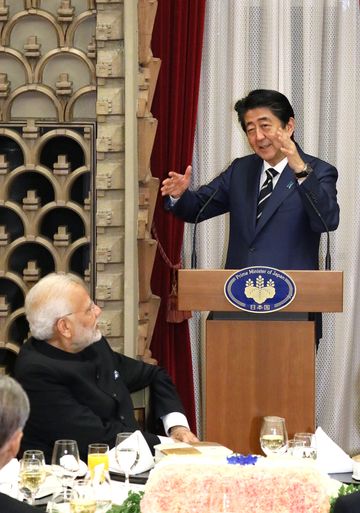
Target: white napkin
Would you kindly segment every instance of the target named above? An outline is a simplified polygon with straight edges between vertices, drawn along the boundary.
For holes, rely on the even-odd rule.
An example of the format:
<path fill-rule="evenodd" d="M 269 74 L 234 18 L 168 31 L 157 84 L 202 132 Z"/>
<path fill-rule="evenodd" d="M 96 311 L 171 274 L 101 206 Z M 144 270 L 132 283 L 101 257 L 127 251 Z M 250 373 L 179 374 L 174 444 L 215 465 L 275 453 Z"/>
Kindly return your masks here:
<path fill-rule="evenodd" d="M 19 461 L 15 458 L 11 459 L 0 471 L 0 492 L 9 495 L 13 497 L 17 497 L 18 489 L 18 477 L 20 465 Z"/>
<path fill-rule="evenodd" d="M 329 474 L 336 473 L 343 473 L 352 472 L 352 459 L 325 433 L 321 427 L 318 427 L 315 433 L 317 452 L 317 464 L 323 471 Z"/>
<path fill-rule="evenodd" d="M 75 456 L 71 454 L 64 454 L 60 459 L 60 465 L 65 469 L 71 472 L 78 472 L 79 470 L 79 463 Z"/>
<path fill-rule="evenodd" d="M 137 441 L 139 449 L 139 458 L 137 462 L 130 472 L 130 475 L 134 475 L 139 474 L 146 471 L 150 469 L 154 466 L 154 458 L 146 441 L 141 432 L 137 429 L 126 441 L 122 442 L 123 444 L 130 443 L 133 437 L 137 437 Z M 113 472 L 119 473 L 123 473 L 121 469 L 116 460 L 115 452 L 115 448 L 112 448 L 109 452 L 109 470 Z"/>

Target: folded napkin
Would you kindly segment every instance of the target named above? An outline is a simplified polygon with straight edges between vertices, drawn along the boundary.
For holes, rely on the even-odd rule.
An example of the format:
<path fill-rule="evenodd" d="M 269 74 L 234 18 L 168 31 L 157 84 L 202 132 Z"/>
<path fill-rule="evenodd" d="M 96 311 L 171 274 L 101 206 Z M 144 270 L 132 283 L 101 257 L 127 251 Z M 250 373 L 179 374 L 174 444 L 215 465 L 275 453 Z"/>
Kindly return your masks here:
<path fill-rule="evenodd" d="M 141 432 L 137 429 L 129 438 L 121 443 L 126 446 L 128 443 L 130 446 L 134 439 L 137 439 L 137 442 L 139 450 L 139 457 L 137 462 L 131 470 L 129 475 L 134 475 L 139 474 L 146 471 L 150 469 L 154 466 L 154 458 L 146 441 Z M 123 473 L 116 459 L 116 448 L 112 448 L 109 452 L 109 470 L 113 472 L 119 473 Z"/>
<path fill-rule="evenodd" d="M 336 473 L 343 473 L 352 472 L 352 459 L 325 433 L 321 427 L 318 427 L 315 433 L 317 452 L 317 464 L 320 468 L 320 469 L 329 474 Z"/>

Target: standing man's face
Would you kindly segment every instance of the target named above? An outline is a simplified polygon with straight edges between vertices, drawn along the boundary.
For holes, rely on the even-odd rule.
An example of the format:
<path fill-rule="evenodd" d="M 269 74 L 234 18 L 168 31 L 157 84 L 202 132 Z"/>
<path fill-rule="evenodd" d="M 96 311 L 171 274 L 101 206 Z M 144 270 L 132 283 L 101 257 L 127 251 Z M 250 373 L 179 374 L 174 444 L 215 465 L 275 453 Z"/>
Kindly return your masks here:
<path fill-rule="evenodd" d="M 247 111 L 244 117 L 247 138 L 252 149 L 261 159 L 265 160 L 270 164 L 274 166 L 282 160 L 285 156 L 281 150 L 281 144 L 279 138 L 279 133 L 286 132 L 289 138 L 294 132 L 294 118 L 290 118 L 285 127 L 282 127 L 282 123 L 280 119 L 274 115 L 270 109 L 263 107 L 258 108 L 252 109 Z"/>

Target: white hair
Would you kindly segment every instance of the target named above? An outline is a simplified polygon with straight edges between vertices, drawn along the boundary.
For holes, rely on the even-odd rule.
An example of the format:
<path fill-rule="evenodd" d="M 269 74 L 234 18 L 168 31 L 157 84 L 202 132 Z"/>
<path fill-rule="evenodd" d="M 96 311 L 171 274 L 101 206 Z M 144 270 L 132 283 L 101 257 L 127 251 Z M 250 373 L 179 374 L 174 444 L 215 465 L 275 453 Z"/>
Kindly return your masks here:
<path fill-rule="evenodd" d="M 19 383 L 9 376 L 0 376 L 0 450 L 5 444 L 18 429 L 23 429 L 29 416 L 30 410 L 29 401 L 27 395 Z"/>
<path fill-rule="evenodd" d="M 73 306 L 70 297 L 70 292 L 74 285 L 79 285 L 86 289 L 84 282 L 77 276 L 72 274 L 56 273 L 52 273 L 47 275 L 32 287 L 25 299 L 25 311 L 32 335 L 36 338 L 42 340 L 48 340 L 53 338 L 56 321 L 67 314 L 71 313 Z"/>

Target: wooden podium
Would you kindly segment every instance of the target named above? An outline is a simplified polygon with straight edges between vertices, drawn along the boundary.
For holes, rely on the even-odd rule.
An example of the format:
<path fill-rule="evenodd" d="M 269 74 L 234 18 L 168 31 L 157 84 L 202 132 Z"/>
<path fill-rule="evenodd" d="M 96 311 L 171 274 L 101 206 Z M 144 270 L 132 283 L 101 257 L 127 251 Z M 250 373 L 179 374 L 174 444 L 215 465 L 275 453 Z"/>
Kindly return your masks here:
<path fill-rule="evenodd" d="M 335 271 L 284 271 L 294 280 L 297 290 L 296 296 L 292 303 L 282 310 L 274 313 L 258 314 L 243 312 L 232 305 L 224 296 L 224 283 L 235 270 L 179 270 L 178 275 L 178 310 L 212 311 L 206 323 L 205 372 L 205 439 L 218 442 L 237 452 L 260 454 L 259 435 L 262 417 L 266 415 L 277 415 L 285 418 L 289 437 L 296 432 L 314 432 L 315 426 L 315 322 L 308 319 L 308 312 L 341 312 L 343 303 L 343 273 Z"/>

